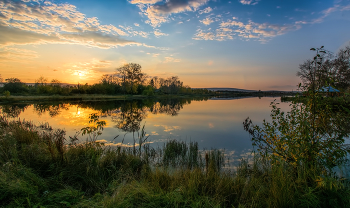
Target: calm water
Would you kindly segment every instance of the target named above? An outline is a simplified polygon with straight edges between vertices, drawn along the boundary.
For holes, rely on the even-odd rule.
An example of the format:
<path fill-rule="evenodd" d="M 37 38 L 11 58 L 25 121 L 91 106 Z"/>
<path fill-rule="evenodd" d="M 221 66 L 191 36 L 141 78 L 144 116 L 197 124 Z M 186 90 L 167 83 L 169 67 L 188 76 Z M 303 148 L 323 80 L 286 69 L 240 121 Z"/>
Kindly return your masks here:
<path fill-rule="evenodd" d="M 256 97 L 252 98 L 230 99 L 223 100 L 211 99 L 200 99 L 196 100 L 186 99 L 164 100 L 155 101 L 149 100 L 96 102 L 72 103 L 31 104 L 5 105 L 1 106 L 1 112 L 11 118 L 30 120 L 37 124 L 48 123 L 54 128 L 58 128 L 66 130 L 67 136 L 72 136 L 83 127 L 89 126 L 89 115 L 95 113 L 100 116 L 100 120 L 104 120 L 107 124 L 104 128 L 103 133 L 98 138 L 98 140 L 105 141 L 107 145 L 117 145 L 121 143 L 124 137 L 123 145 L 131 145 L 133 142 L 133 131 L 137 132 L 144 124 L 146 133 L 150 135 L 148 141 L 155 146 L 162 146 L 164 141 L 172 139 L 191 141 L 197 141 L 201 149 L 209 149 L 213 148 L 224 149 L 227 155 L 231 155 L 232 159 L 238 159 L 251 153 L 252 147 L 249 135 L 243 128 L 242 122 L 249 116 L 255 124 L 261 124 L 264 119 L 271 122 L 270 115 L 271 108 L 270 103 L 275 100 L 279 102 L 281 98 L 275 98 L 263 97 L 260 99 Z M 285 111 L 289 110 L 289 103 L 280 103 L 279 106 Z M 80 136 L 81 141 L 86 141 L 86 136 Z M 114 139 L 118 134 L 118 138 Z"/>

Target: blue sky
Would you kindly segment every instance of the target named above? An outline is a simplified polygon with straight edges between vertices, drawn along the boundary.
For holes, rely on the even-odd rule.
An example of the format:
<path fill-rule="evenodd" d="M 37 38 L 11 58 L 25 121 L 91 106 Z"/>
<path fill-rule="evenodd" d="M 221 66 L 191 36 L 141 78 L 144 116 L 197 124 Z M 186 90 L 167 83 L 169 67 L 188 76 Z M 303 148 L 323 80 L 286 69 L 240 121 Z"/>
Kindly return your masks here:
<path fill-rule="evenodd" d="M 298 65 L 315 54 L 308 49 L 324 45 L 326 49 L 335 52 L 350 43 L 350 0 L 293 1 L 289 0 L 279 1 L 257 0 L 107 0 L 64 1 L 59 0 L 18 0 L 14 1 L 2 0 L 0 4 L 0 73 L 3 78 L 16 77 L 25 82 L 33 82 L 41 76 L 51 79 L 58 79 L 63 82 L 76 83 L 96 83 L 101 75 L 114 73 L 115 69 L 126 63 L 139 63 L 148 75 L 161 77 L 178 76 L 184 83 L 193 87 L 231 87 L 260 90 L 293 90 L 300 81 L 295 75 L 298 70 Z"/>

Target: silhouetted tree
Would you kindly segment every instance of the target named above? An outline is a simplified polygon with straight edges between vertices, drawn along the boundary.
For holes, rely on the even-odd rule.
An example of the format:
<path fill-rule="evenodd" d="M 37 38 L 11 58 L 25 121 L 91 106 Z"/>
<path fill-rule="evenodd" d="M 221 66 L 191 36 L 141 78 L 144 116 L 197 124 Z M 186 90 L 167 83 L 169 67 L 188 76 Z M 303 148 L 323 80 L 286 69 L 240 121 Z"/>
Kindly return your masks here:
<path fill-rule="evenodd" d="M 7 78 L 9 79 L 5 79 L 6 83 L 3 90 L 6 91 L 6 90 L 10 92 L 11 93 L 16 93 L 27 92 L 28 90 L 25 86 L 25 84 L 21 82 L 18 78 Z"/>
<path fill-rule="evenodd" d="M 345 49 L 341 49 L 335 57 L 331 52 L 326 50 L 322 47 L 317 49 L 318 55 L 313 58 L 315 59 L 308 59 L 303 63 L 299 65 L 300 72 L 299 70 L 297 74 L 301 79 L 304 86 L 308 86 L 309 88 L 318 89 L 325 86 L 332 84 L 337 88 L 341 89 L 345 89 L 350 87 L 350 46 L 345 47 Z M 311 48 L 315 50 L 315 48 Z"/>
<path fill-rule="evenodd" d="M 117 75 L 122 81 L 122 85 L 125 91 L 129 93 L 136 94 L 138 85 L 143 83 L 145 79 L 145 75 L 142 71 L 141 69 L 141 65 L 134 63 L 128 63 L 130 64 L 125 64 L 125 65 L 116 69 L 117 71 Z"/>

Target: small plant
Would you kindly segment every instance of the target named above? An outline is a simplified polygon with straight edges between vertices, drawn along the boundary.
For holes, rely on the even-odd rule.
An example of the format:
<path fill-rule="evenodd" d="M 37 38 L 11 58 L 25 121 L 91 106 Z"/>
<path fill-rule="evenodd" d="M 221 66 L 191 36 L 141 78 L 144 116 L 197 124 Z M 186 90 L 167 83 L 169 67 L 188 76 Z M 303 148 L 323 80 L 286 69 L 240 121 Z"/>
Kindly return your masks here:
<path fill-rule="evenodd" d="M 93 126 L 85 127 L 81 129 L 81 133 L 83 137 L 86 134 L 88 134 L 91 141 L 96 141 L 97 137 L 102 134 L 103 128 L 106 124 L 106 122 L 104 121 L 100 121 L 98 116 L 97 115 L 93 113 L 92 115 L 91 113 L 89 117 L 90 119 L 89 123 L 95 124 Z"/>

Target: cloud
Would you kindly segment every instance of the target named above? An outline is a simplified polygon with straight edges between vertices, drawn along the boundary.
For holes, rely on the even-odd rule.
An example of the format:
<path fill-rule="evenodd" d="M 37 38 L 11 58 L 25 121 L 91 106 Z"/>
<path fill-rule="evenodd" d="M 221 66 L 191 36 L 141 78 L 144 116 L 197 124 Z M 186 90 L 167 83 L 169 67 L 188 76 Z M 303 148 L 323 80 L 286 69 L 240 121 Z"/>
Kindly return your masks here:
<path fill-rule="evenodd" d="M 210 7 L 208 7 L 204 9 L 199 11 L 198 13 L 201 14 L 206 13 L 210 13 L 213 9 Z"/>
<path fill-rule="evenodd" d="M 239 2 L 245 5 L 254 5 L 259 4 L 257 3 L 261 0 L 239 0 Z"/>
<path fill-rule="evenodd" d="M 86 17 L 86 15 L 78 11 L 75 6 L 67 3 L 63 4 L 56 4 L 49 1 L 25 0 L 20 1 L 4 1 L 0 2 L 0 27 L 1 31 L 0 38 L 0 45 L 35 44 L 60 43 L 65 43 L 86 45 L 91 47 L 108 48 L 129 45 L 142 45 L 142 44 L 120 37 L 123 36 L 136 36 L 147 37 L 148 34 L 142 31 L 129 30 L 111 25 L 102 25 L 97 17 Z"/>
<path fill-rule="evenodd" d="M 273 24 L 267 23 L 256 23 L 250 20 L 246 23 L 240 21 L 232 20 L 228 20 L 220 23 L 218 27 L 215 31 L 210 28 L 207 30 L 198 29 L 196 34 L 194 35 L 193 39 L 198 40 L 215 40 L 220 41 L 231 40 L 237 38 L 244 40 L 255 39 L 263 42 L 267 41 L 273 37 L 284 34 L 290 31 L 297 30 L 301 28 L 300 24 L 280 25 Z"/>
<path fill-rule="evenodd" d="M 9 47 L 3 47 L 5 48 L 0 48 L 0 62 L 24 62 L 28 63 L 28 60 L 32 59 L 37 58 L 39 57 L 37 53 L 37 52 L 30 50 L 17 48 Z"/>
<path fill-rule="evenodd" d="M 176 59 L 172 57 L 165 57 L 165 59 L 163 63 L 175 62 L 179 62 L 182 60 L 180 59 Z"/>
<path fill-rule="evenodd" d="M 164 36 L 168 36 L 168 34 L 164 33 L 162 33 L 159 29 L 155 29 L 154 31 L 154 35 L 157 37 Z"/>
<path fill-rule="evenodd" d="M 209 0 L 168 0 L 165 2 L 155 1 L 151 1 L 139 0 L 135 1 L 131 0 L 133 1 L 128 1 L 133 4 L 137 4 L 141 11 L 141 14 L 146 16 L 148 19 L 146 23 L 151 25 L 153 27 L 158 27 L 162 24 L 167 22 L 171 20 L 170 19 L 169 16 L 173 14 L 180 13 L 187 11 L 197 11 L 197 9 L 201 6 L 206 4 Z"/>
<path fill-rule="evenodd" d="M 181 127 L 179 126 L 174 126 L 160 125 L 153 125 L 156 127 L 162 127 L 166 130 L 163 131 L 168 132 L 175 130 L 181 130 Z"/>
<path fill-rule="evenodd" d="M 61 67 L 59 68 L 62 70 L 66 73 L 70 75 L 78 76 L 81 79 L 86 79 L 95 78 L 100 75 L 100 72 L 104 72 L 108 71 L 107 69 L 111 67 L 111 62 L 109 61 L 94 59 L 90 60 L 92 61 L 82 62 L 78 62 L 68 63 Z"/>
<path fill-rule="evenodd" d="M 16 28 L 10 27 L 3 25 L 0 22 L 0 44 L 1 46 L 16 45 L 37 44 L 44 44 L 53 42 L 54 43 L 58 43 L 62 41 L 54 34 L 46 35 L 47 34 L 42 34 L 30 31 L 27 31 Z"/>
<path fill-rule="evenodd" d="M 195 35 L 193 39 L 198 40 L 214 40 L 216 38 L 215 34 L 214 34 L 211 32 L 204 32 L 203 30 L 199 29 L 198 29 L 196 34 Z"/>
<path fill-rule="evenodd" d="M 202 20 L 200 20 L 200 22 L 206 25 L 210 25 L 211 23 L 215 22 L 212 18 L 208 17 Z"/>
<path fill-rule="evenodd" d="M 154 4 L 163 0 L 129 0 L 129 3 L 134 4 Z"/>
<path fill-rule="evenodd" d="M 324 10 L 319 13 L 323 14 L 321 16 L 310 21 L 298 21 L 295 23 L 304 24 L 314 24 L 323 22 L 325 18 L 329 16 L 331 14 L 335 12 L 340 12 L 349 11 L 350 9 L 350 4 L 340 4 L 343 2 L 339 2 L 339 4 L 337 4 Z M 312 12 L 311 14 L 313 14 Z"/>
<path fill-rule="evenodd" d="M 209 1 L 207 0 L 168 0 L 163 4 L 157 4 L 153 6 L 153 9 L 159 13 L 167 14 L 172 13 L 178 13 L 186 11 L 196 11 L 198 7 L 199 7 L 207 3 Z"/>

